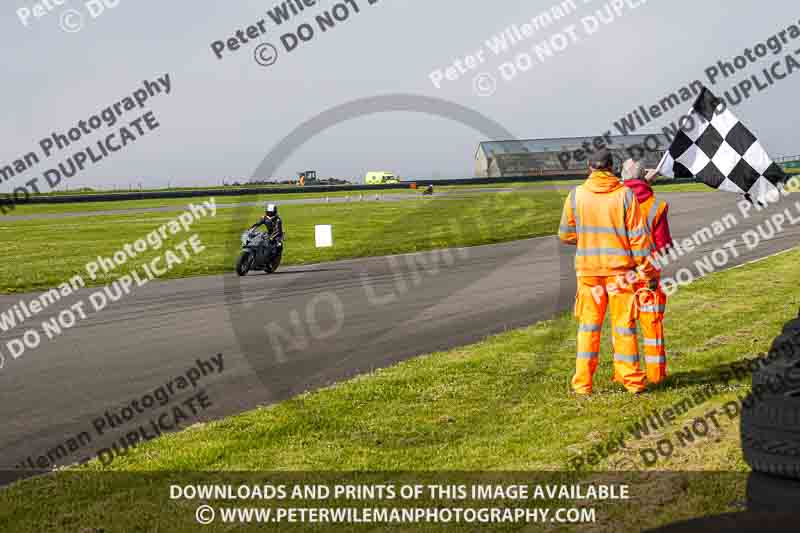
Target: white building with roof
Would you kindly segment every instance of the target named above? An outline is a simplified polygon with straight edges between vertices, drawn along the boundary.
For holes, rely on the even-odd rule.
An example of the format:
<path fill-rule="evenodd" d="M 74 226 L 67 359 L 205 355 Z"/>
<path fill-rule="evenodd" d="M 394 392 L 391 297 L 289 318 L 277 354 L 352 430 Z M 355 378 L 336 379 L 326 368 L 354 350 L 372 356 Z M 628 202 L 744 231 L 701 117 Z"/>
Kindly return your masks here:
<path fill-rule="evenodd" d="M 536 176 L 566 176 L 585 175 L 587 171 L 586 148 L 594 149 L 596 137 L 582 137 L 497 141 L 480 142 L 475 155 L 475 177 L 482 178 L 532 177 Z M 608 136 L 602 141 L 614 153 L 617 166 L 630 157 L 639 160 L 644 160 L 647 168 L 655 168 L 671 141 L 663 134 L 646 135 Z"/>

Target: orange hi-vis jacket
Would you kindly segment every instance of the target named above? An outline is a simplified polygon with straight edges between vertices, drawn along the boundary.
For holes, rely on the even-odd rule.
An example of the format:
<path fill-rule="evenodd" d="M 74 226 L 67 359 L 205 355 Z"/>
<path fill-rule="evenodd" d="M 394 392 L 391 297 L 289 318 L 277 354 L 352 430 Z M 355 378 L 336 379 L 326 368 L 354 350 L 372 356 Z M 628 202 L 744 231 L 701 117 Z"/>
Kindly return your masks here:
<path fill-rule="evenodd" d="M 635 194 L 621 183 L 615 175 L 606 171 L 597 171 L 592 173 L 585 183 L 570 192 L 564 206 L 559 234 L 560 241 L 577 245 L 575 268 L 578 277 L 607 277 L 621 275 L 638 268 L 645 279 L 655 279 L 659 273 L 649 259 L 653 251 L 652 241 Z"/>
<path fill-rule="evenodd" d="M 657 199 L 655 195 L 652 196 L 640 204 L 641 212 L 645 219 L 645 223 L 652 233 L 657 224 L 668 210 L 668 206 L 667 202 Z M 653 238 L 653 243 L 654 247 L 657 246 L 657 239 Z M 663 248 L 662 250 L 657 250 L 661 253 L 664 252 Z"/>

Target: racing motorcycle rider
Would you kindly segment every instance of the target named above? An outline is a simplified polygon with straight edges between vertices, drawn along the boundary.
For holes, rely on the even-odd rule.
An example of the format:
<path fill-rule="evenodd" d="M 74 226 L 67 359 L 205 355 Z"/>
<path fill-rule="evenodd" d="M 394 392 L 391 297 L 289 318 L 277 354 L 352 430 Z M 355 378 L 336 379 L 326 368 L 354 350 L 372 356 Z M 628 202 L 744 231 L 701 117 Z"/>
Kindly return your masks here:
<path fill-rule="evenodd" d="M 265 225 L 269 243 L 278 253 L 282 253 L 282 243 L 284 235 L 282 220 L 279 215 L 277 206 L 274 204 L 267 204 L 265 207 L 265 216 L 250 228 L 252 230 Z"/>

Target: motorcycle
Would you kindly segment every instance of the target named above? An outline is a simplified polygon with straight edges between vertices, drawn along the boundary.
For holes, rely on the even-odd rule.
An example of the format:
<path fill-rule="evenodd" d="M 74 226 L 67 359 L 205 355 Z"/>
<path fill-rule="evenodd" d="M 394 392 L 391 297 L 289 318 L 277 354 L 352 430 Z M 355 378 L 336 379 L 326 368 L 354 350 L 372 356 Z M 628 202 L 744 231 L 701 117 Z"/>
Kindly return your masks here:
<path fill-rule="evenodd" d="M 271 242 L 267 234 L 252 229 L 244 232 L 241 237 L 242 247 L 242 251 L 237 260 L 236 265 L 236 273 L 240 276 L 244 276 L 252 270 L 262 270 L 269 274 L 275 272 L 278 268 L 281 262 L 283 250 L 283 241 Z"/>
<path fill-rule="evenodd" d="M 430 185 L 423 191 L 423 195 L 433 195 L 434 191 L 433 187 L 434 186 Z"/>

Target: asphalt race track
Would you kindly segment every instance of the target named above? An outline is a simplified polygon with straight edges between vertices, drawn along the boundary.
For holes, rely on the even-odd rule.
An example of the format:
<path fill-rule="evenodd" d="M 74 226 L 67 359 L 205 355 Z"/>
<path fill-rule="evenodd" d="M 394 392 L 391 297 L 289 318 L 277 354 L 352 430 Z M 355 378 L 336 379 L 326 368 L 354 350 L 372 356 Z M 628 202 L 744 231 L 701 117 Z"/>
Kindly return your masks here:
<path fill-rule="evenodd" d="M 3 422 L 0 469 L 13 468 L 29 456 L 39 457 L 81 431 L 91 431 L 93 420 L 108 411 L 122 407 L 187 371 L 197 360 L 223 353 L 225 368 L 221 375 L 201 380 L 213 406 L 195 421 L 217 418 L 276 401 L 421 354 L 465 344 L 507 329 L 531 324 L 569 308 L 575 291 L 570 249 L 559 245 L 552 236 L 524 241 L 452 251 L 447 254 L 385 257 L 285 268 L 273 276 L 254 272 L 239 283 L 234 275 L 196 278 L 149 284 L 58 338 L 5 364 L 0 373 L 0 418 Z M 683 238 L 728 212 L 740 217 L 735 195 L 721 193 L 676 193 L 660 195 L 670 200 L 673 236 Z M 733 266 L 795 247 L 800 241 L 800 227 L 789 227 L 785 232 L 735 260 Z M 683 267 L 756 225 L 779 208 L 773 207 L 770 212 L 753 217 L 680 261 Z M 121 435 L 116 432 L 58 461 L 67 465 L 89 456 Z M 268 331 L 294 332 L 295 342 L 269 335 Z M 18 301 L 20 296 L 0 296 L 0 310 Z M 412 267 L 439 257 L 441 269 Z M 136 417 L 127 427 L 143 423 L 159 410 Z"/>

